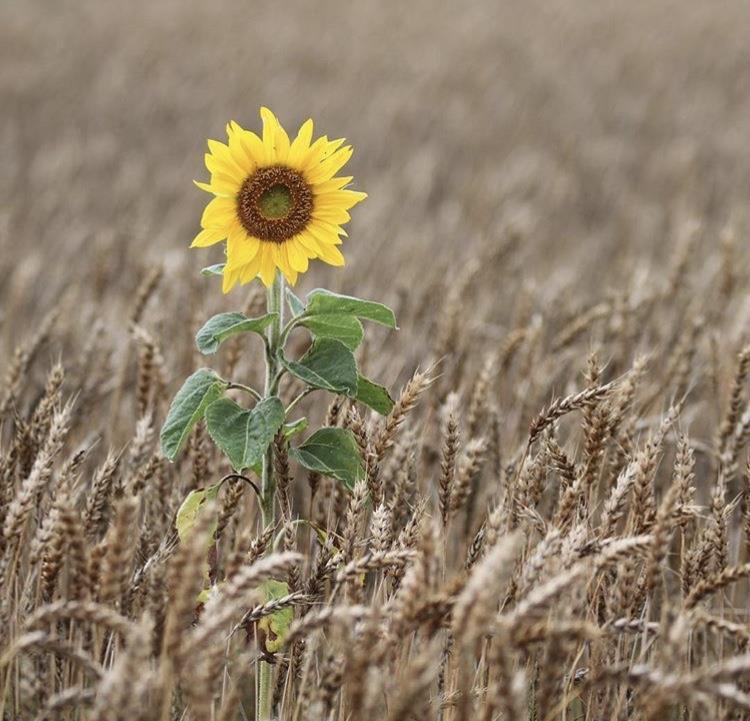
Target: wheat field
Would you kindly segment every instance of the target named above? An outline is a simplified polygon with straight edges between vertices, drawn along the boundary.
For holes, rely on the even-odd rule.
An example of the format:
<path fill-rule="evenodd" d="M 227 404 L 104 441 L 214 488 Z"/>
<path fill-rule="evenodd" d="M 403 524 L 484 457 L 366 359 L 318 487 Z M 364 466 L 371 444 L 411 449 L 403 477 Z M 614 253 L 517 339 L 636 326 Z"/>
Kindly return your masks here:
<path fill-rule="evenodd" d="M 259 663 L 272 664 L 274 715 L 281 721 L 550 721 L 750 719 L 750 333 L 748 226 L 750 215 L 750 7 L 745 0 L 430 2 L 291 0 L 287 3 L 5 0 L 0 11 L 0 718 L 5 720 L 254 721 Z M 211 250 L 186 250 L 198 227 L 203 202 L 190 180 L 204 177 L 205 138 L 220 137 L 229 118 L 253 127 L 263 103 L 294 127 L 310 116 L 333 137 L 344 135 L 356 146 L 351 171 L 370 198 L 353 214 L 343 270 L 317 264 L 299 281 L 300 294 L 319 286 L 387 302 L 397 313 L 399 332 L 374 331 L 359 353 L 360 366 L 392 387 L 396 407 L 383 419 L 349 400 L 309 395 L 299 409 L 316 422 L 351 429 L 368 471 L 351 492 L 333 479 L 300 469 L 276 442 L 279 524 L 264 528 L 251 485 L 231 479 L 183 543 L 176 537 L 175 515 L 186 495 L 232 472 L 200 424 L 175 464 L 161 456 L 158 434 L 172 396 L 186 375 L 207 364 L 234 381 L 260 383 L 263 357 L 251 340 L 233 340 L 208 360 L 195 350 L 194 333 L 209 315 L 222 311 L 264 312 L 265 295 L 257 282 L 226 295 L 199 268 L 219 260 Z M 286 582 L 287 593 L 268 601 L 257 590 L 269 578 Z M 280 638 L 270 623 L 283 610 L 292 623 Z M 280 389 L 286 401 L 298 390 L 290 382 Z"/>

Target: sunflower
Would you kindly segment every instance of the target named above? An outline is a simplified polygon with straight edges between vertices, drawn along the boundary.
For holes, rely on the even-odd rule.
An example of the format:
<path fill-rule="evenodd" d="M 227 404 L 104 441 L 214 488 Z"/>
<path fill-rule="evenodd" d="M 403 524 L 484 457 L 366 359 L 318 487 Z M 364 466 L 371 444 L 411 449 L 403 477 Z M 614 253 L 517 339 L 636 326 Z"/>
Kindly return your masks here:
<path fill-rule="evenodd" d="M 365 193 L 347 189 L 352 177 L 335 175 L 351 157 L 353 150 L 340 139 L 329 141 L 326 135 L 313 141 L 313 122 L 308 118 L 292 142 L 275 116 L 268 108 L 260 108 L 263 125 L 262 138 L 232 121 L 227 126 L 228 144 L 209 139 L 205 163 L 211 175 L 209 183 L 196 182 L 196 186 L 216 196 L 207 204 L 201 219 L 201 230 L 190 247 L 206 247 L 227 239 L 226 262 L 223 273 L 223 291 L 228 292 L 238 283 L 245 284 L 259 276 L 266 287 L 271 286 L 277 267 L 293 286 L 299 274 L 307 271 L 310 259 L 318 258 L 333 266 L 343 266 L 344 258 L 338 247 L 346 234 L 342 225 L 350 220 L 349 210 L 366 197 Z"/>

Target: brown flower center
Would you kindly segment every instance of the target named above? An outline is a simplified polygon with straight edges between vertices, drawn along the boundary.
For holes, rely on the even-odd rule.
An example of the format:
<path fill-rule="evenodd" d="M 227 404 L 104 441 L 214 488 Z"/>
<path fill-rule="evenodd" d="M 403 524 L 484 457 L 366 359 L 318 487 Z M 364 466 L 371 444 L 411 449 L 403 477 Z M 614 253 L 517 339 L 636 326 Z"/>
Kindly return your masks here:
<path fill-rule="evenodd" d="M 302 231 L 310 221 L 313 205 L 313 193 L 299 172 L 283 166 L 274 166 L 260 169 L 245 180 L 239 192 L 237 203 L 237 211 L 240 222 L 249 234 L 262 240 L 281 243 Z"/>

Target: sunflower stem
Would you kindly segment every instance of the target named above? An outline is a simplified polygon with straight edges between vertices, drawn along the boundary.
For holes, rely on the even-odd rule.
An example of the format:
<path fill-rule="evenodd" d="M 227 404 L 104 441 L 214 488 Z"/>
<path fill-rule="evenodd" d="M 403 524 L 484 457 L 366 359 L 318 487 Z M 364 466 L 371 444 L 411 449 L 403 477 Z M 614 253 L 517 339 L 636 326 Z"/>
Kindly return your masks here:
<path fill-rule="evenodd" d="M 282 301 L 284 280 L 282 274 L 277 270 L 273 283 L 267 293 L 267 313 L 276 313 L 276 317 L 267 330 L 267 338 L 266 377 L 263 397 L 267 398 L 276 394 L 278 390 L 279 377 L 279 360 L 281 333 L 283 318 L 283 305 Z M 271 445 L 265 454 L 262 473 L 262 518 L 264 528 L 275 523 L 274 503 L 275 487 L 275 481 L 273 471 L 273 445 Z"/>
<path fill-rule="evenodd" d="M 277 269 L 273 283 L 267 292 L 267 313 L 276 313 L 276 318 L 267 331 L 266 379 L 263 398 L 267 398 L 276 394 L 280 378 L 279 367 L 280 344 L 282 339 L 284 278 Z M 275 505 L 275 494 L 276 486 L 273 465 L 273 444 L 271 444 L 265 454 L 262 468 L 261 503 L 262 527 L 276 526 Z M 270 721 L 272 717 L 273 666 L 263 659 L 259 663 L 256 721 Z"/>
<path fill-rule="evenodd" d="M 257 699 L 257 710 L 256 721 L 271 721 L 272 717 L 272 703 L 273 667 L 268 661 L 262 660 L 259 663 L 259 685 Z"/>

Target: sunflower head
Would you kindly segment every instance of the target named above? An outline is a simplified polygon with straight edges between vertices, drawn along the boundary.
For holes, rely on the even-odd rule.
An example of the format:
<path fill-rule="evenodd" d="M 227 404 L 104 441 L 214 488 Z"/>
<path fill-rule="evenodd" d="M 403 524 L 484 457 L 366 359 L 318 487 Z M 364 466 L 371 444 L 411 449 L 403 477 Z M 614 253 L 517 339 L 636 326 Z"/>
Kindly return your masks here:
<path fill-rule="evenodd" d="M 263 126 L 262 138 L 232 121 L 227 126 L 228 143 L 208 140 L 209 153 L 204 157 L 211 181 L 195 185 L 215 196 L 208 204 L 201 219 L 201 230 L 190 247 L 205 247 L 226 240 L 226 262 L 223 273 L 223 289 L 226 293 L 239 283 L 248 283 L 258 276 L 267 287 L 272 284 L 277 267 L 293 286 L 299 274 L 306 271 L 310 260 L 318 258 L 331 265 L 342 266 L 345 260 L 338 247 L 346 235 L 342 226 L 350 220 L 349 210 L 366 197 L 365 193 L 347 189 L 352 177 L 336 175 L 351 157 L 353 149 L 341 139 L 330 141 L 324 136 L 312 141 L 313 123 L 307 120 L 292 141 L 272 112 L 266 108 L 260 110 Z"/>

